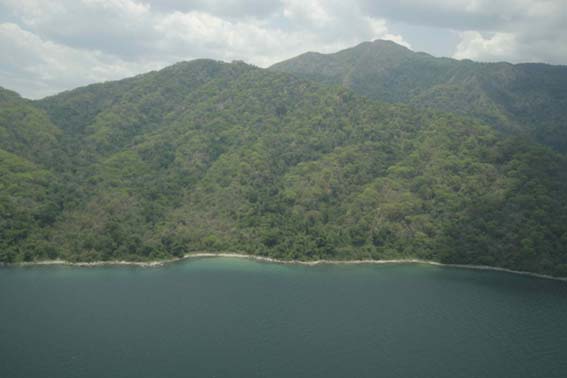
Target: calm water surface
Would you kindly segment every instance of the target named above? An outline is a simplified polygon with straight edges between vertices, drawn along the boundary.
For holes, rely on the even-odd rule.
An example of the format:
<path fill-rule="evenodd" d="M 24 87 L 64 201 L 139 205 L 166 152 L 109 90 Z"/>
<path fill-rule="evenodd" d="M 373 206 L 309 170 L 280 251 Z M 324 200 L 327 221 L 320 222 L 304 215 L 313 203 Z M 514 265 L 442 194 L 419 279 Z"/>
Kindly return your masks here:
<path fill-rule="evenodd" d="M 316 267 L 290 266 L 224 258 L 212 258 L 189 261 L 158 268 L 101 267 L 97 268 L 46 267 L 0 268 L 0 378 L 183 377 L 497 377 L 567 377 L 567 283 L 539 279 L 509 274 L 415 265 L 320 266 Z"/>

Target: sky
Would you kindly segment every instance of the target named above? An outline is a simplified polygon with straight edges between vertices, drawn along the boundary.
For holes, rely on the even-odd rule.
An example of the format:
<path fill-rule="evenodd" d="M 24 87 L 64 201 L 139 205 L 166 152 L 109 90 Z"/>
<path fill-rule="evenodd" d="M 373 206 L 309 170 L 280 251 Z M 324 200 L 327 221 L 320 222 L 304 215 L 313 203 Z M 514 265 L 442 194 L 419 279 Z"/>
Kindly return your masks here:
<path fill-rule="evenodd" d="M 228 61 L 241 60 L 263 67 L 308 51 L 330 53 L 370 40 L 389 39 L 416 51 L 425 51 L 433 55 L 481 61 L 542 62 L 553 64 L 567 64 L 567 0 L 204 0 L 0 0 L 0 86 L 14 90 L 28 98 L 40 98 L 90 83 L 118 79 L 161 68 L 179 61 L 206 58 Z"/>

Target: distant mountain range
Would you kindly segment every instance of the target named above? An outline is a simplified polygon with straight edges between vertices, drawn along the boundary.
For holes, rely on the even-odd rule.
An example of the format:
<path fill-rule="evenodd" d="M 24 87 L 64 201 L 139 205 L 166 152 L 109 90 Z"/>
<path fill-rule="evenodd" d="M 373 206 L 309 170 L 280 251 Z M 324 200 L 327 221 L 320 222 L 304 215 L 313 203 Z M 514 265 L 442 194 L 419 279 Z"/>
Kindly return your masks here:
<path fill-rule="evenodd" d="M 542 65 L 485 64 L 436 58 L 388 42 L 374 41 L 331 55 L 308 53 L 265 70 L 239 62 L 229 64 L 208 60 L 186 62 L 120 81 L 90 85 L 37 101 L 25 100 L 12 91 L 0 90 L 0 262 L 64 259 L 72 261 L 117 260 L 156 260 L 198 251 L 243 252 L 286 259 L 356 259 L 417 258 L 449 263 L 482 264 L 549 274 L 567 276 L 567 175 L 565 107 L 566 68 Z"/>

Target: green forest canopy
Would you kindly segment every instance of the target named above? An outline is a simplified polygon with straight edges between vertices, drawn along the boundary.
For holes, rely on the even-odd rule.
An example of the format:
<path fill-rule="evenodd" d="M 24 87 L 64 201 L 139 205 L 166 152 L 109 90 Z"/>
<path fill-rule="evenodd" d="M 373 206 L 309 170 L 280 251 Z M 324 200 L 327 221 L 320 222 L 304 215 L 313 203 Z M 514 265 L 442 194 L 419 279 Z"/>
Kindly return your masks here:
<path fill-rule="evenodd" d="M 9 91 L 0 90 L 0 261 L 11 262 L 56 259 L 75 261 L 116 260 L 145 261 L 179 256 L 196 251 L 235 251 L 287 259 L 419 258 L 449 263 L 483 264 L 557 275 L 567 275 L 567 160 L 563 154 L 522 133 L 508 133 L 484 120 L 401 104 L 389 104 L 362 97 L 346 89 L 240 63 L 197 60 L 124 80 L 88 86 L 37 101 L 26 100 Z"/>
<path fill-rule="evenodd" d="M 509 134 L 520 134 L 563 152 L 567 152 L 567 74 L 567 67 L 542 64 L 481 63 L 468 60 L 458 60 L 447 58 L 437 58 L 425 53 L 414 52 L 393 42 L 381 40 L 376 40 L 331 54 L 307 53 L 272 66 L 271 70 L 289 73 L 325 84 L 340 85 L 366 97 L 389 103 L 404 103 L 420 108 L 433 108 L 438 110 L 472 116 Z"/>

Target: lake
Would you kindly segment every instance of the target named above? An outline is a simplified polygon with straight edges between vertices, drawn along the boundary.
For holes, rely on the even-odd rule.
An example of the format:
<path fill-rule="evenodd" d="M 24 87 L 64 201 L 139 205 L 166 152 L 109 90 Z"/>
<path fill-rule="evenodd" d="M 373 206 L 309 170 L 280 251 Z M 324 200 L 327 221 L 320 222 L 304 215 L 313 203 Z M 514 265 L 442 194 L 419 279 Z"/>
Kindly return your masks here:
<path fill-rule="evenodd" d="M 61 266 L 14 268 L 0 268 L 0 377 L 12 378 L 155 377 L 487 377 L 567 377 L 567 283 L 505 273 L 418 265 L 326 265 L 314 267 L 265 263 L 233 258 L 205 258 L 186 261 L 156 268 L 120 267 L 81 268 Z"/>

